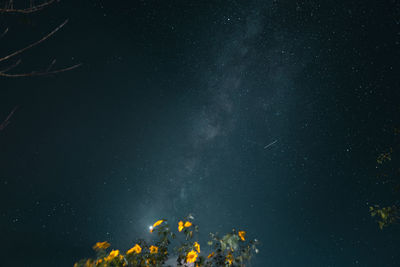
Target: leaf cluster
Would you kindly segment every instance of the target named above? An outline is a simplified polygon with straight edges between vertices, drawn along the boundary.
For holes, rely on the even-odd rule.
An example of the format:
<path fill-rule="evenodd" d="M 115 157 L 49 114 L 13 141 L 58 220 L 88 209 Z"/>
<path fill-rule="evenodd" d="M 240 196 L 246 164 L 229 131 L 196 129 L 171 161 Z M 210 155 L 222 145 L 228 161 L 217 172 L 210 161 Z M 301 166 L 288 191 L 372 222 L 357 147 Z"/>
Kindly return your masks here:
<path fill-rule="evenodd" d="M 400 216 L 398 208 L 395 205 L 381 208 L 379 205 L 373 205 L 375 206 L 370 206 L 370 213 L 372 217 L 376 216 L 379 227 L 382 231 L 383 228 L 395 223 L 400 219 Z"/>
<path fill-rule="evenodd" d="M 384 185 L 389 187 L 393 193 L 400 193 L 400 158 L 399 154 L 400 148 L 400 142 L 398 142 L 398 137 L 400 133 L 400 129 L 396 128 L 394 130 L 395 143 L 392 142 L 392 146 L 385 150 L 377 156 L 376 161 L 376 168 L 378 171 L 377 177 L 378 181 L 376 184 Z M 397 202 L 392 200 L 392 204 L 384 207 L 382 207 L 379 205 L 373 205 L 369 207 L 369 211 L 371 216 L 376 218 L 378 224 L 380 229 L 382 229 L 400 221 L 400 216 L 398 202 L 398 195 L 393 194 L 392 196 L 397 196 Z"/>

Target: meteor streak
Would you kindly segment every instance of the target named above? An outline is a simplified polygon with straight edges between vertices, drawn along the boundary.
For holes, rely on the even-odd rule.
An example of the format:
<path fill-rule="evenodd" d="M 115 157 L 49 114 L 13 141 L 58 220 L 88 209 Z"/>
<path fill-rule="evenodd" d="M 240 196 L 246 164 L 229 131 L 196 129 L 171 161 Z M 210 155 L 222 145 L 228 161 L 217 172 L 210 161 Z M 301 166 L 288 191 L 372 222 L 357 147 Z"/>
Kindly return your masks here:
<path fill-rule="evenodd" d="M 272 142 L 265 146 L 264 145 L 264 149 L 265 149 L 275 144 L 278 140 L 276 140 Z"/>

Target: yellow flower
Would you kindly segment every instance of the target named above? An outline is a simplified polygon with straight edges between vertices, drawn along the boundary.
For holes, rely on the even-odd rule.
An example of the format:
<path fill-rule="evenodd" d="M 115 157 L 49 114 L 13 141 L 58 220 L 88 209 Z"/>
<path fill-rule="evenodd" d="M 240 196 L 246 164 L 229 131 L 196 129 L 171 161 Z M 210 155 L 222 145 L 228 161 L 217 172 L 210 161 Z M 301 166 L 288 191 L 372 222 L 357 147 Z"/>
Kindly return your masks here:
<path fill-rule="evenodd" d="M 200 252 L 200 246 L 197 241 L 196 243 L 195 241 L 194 246 L 195 250 L 196 249 L 199 254 Z"/>
<path fill-rule="evenodd" d="M 102 263 L 103 261 L 103 259 L 99 259 L 96 261 L 96 265 L 98 265 Z"/>
<path fill-rule="evenodd" d="M 180 232 L 185 228 L 192 226 L 192 223 L 188 221 L 187 220 L 184 224 L 183 221 L 179 221 L 178 226 L 179 233 Z"/>
<path fill-rule="evenodd" d="M 208 259 L 214 256 L 215 253 L 213 252 L 211 253 L 207 256 Z"/>
<path fill-rule="evenodd" d="M 165 221 L 163 220 L 159 220 L 153 224 L 153 227 L 155 227 L 163 223 Z"/>
<path fill-rule="evenodd" d="M 153 232 L 154 228 L 159 225 L 163 223 L 165 221 L 163 220 L 159 220 L 153 224 L 150 228 L 150 232 Z"/>
<path fill-rule="evenodd" d="M 158 253 L 158 247 L 156 246 L 152 246 L 154 245 L 150 246 L 150 248 L 149 249 L 151 254 Z"/>
<path fill-rule="evenodd" d="M 109 255 L 113 257 L 113 258 L 119 255 L 119 250 L 112 250 Z"/>
<path fill-rule="evenodd" d="M 183 223 L 184 222 L 180 221 L 179 220 L 178 227 L 179 232 L 181 232 L 183 229 L 184 228 Z"/>
<path fill-rule="evenodd" d="M 246 233 L 245 231 L 239 231 L 238 234 L 241 240 L 244 241 L 245 241 L 245 237 Z"/>
<path fill-rule="evenodd" d="M 88 259 L 85 264 L 84 266 L 87 267 L 94 267 L 95 266 L 94 262 L 90 259 Z"/>
<path fill-rule="evenodd" d="M 130 254 L 134 252 L 138 254 L 141 253 L 142 249 L 137 243 L 136 245 L 127 251 L 127 254 Z"/>
<path fill-rule="evenodd" d="M 226 255 L 226 260 L 229 265 L 232 265 L 234 259 L 232 254 L 230 253 L 228 253 L 227 257 Z"/>
<path fill-rule="evenodd" d="M 192 263 L 196 261 L 198 255 L 196 251 L 192 250 L 187 254 L 186 260 L 188 263 Z"/>
<path fill-rule="evenodd" d="M 144 261 L 142 261 L 142 265 L 139 266 L 143 266 L 143 264 L 146 264 L 144 265 L 145 267 L 149 267 L 152 266 L 150 267 L 156 266 L 156 260 L 154 259 L 147 259 Z"/>
<path fill-rule="evenodd" d="M 99 250 L 106 249 L 111 245 L 107 242 L 106 241 L 102 242 L 97 242 L 93 247 L 94 250 Z"/>
<path fill-rule="evenodd" d="M 119 255 L 119 250 L 112 250 L 109 255 L 105 258 L 105 261 L 109 261 L 108 262 L 113 260 L 113 259 Z"/>

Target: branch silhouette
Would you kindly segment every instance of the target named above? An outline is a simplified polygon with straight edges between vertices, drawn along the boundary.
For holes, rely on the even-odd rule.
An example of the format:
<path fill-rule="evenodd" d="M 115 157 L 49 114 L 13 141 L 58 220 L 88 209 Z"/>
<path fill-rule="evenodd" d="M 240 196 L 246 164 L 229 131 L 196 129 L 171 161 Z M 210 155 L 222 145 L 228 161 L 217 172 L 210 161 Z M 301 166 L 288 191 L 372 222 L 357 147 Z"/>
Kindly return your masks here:
<path fill-rule="evenodd" d="M 55 63 L 55 59 L 45 70 L 26 72 L 28 73 L 9 73 L 9 71 L 15 68 L 20 65 L 21 61 L 19 58 L 17 61 L 4 67 L 3 69 L 0 69 L 0 77 L 6 77 L 13 78 L 24 77 L 41 76 L 51 74 L 55 74 L 72 70 L 82 65 L 81 63 L 75 64 L 71 66 L 66 67 L 53 70 L 51 69 Z M 34 5 L 32 0 L 30 2 L 30 6 L 26 8 L 14 8 L 14 0 L 10 0 L 5 3 L 3 8 L 0 8 L 0 14 L 5 13 L 18 13 L 27 14 L 39 11 L 58 1 L 59 0 L 52 0 L 46 1 L 40 4 Z M 37 41 L 30 44 L 18 50 L 4 56 L 0 58 L 0 63 L 5 62 L 21 54 L 26 51 L 31 49 L 45 41 L 51 37 L 56 33 L 68 23 L 68 19 L 67 19 L 53 30 L 49 33 Z M 10 28 L 6 28 L 4 32 L 0 35 L 0 39 L 4 37 L 8 32 Z"/>

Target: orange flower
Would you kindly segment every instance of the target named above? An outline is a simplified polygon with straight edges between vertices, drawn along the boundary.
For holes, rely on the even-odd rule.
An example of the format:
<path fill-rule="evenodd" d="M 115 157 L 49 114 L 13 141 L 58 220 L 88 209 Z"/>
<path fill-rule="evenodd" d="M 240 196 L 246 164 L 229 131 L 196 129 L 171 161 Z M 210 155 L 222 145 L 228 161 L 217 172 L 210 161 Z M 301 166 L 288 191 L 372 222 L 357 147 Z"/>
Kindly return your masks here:
<path fill-rule="evenodd" d="M 85 264 L 84 266 L 87 267 L 94 267 L 95 265 L 94 261 L 93 261 L 90 259 L 88 259 Z"/>
<path fill-rule="evenodd" d="M 179 221 L 178 226 L 179 233 L 180 232 L 185 228 L 192 226 L 192 223 L 188 221 L 187 220 L 184 224 L 183 221 Z"/>
<path fill-rule="evenodd" d="M 207 256 L 208 259 L 214 256 L 215 253 L 213 252 L 211 253 Z"/>
<path fill-rule="evenodd" d="M 194 245 L 195 250 L 196 249 L 199 254 L 200 252 L 200 246 L 198 242 L 195 242 Z"/>
<path fill-rule="evenodd" d="M 109 255 L 113 257 L 113 258 L 119 255 L 119 250 L 112 250 Z"/>
<path fill-rule="evenodd" d="M 109 261 L 108 262 L 113 260 L 113 259 L 119 255 L 119 250 L 112 250 L 109 255 L 105 258 L 105 261 Z"/>
<path fill-rule="evenodd" d="M 186 260 L 188 263 L 192 263 L 196 261 L 198 255 L 196 251 L 192 250 L 187 254 Z"/>
<path fill-rule="evenodd" d="M 246 232 L 244 231 L 239 231 L 238 234 L 241 240 L 244 241 L 245 241 L 245 236 Z"/>
<path fill-rule="evenodd" d="M 230 253 L 228 253 L 227 257 L 226 255 L 226 260 L 229 265 L 232 265 L 234 259 L 232 254 Z"/>
<path fill-rule="evenodd" d="M 149 249 L 151 254 L 158 253 L 158 247 L 156 246 L 152 246 L 154 245 L 150 246 L 150 248 Z"/>
<path fill-rule="evenodd" d="M 94 250 L 99 250 L 106 249 L 111 245 L 106 241 L 102 242 L 97 242 L 93 247 Z"/>
<path fill-rule="evenodd" d="M 165 221 L 163 220 L 159 220 L 153 224 L 150 228 L 150 232 L 153 232 L 153 229 L 157 226 L 163 223 Z"/>
<path fill-rule="evenodd" d="M 180 232 L 183 230 L 184 226 L 182 221 L 179 221 L 178 226 L 179 233 Z"/>
<path fill-rule="evenodd" d="M 130 254 L 134 252 L 137 254 L 141 253 L 142 249 L 137 243 L 136 245 L 127 251 L 127 254 Z"/>
<path fill-rule="evenodd" d="M 165 221 L 163 220 L 159 220 L 153 224 L 153 227 L 155 227 L 163 223 Z"/>

